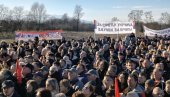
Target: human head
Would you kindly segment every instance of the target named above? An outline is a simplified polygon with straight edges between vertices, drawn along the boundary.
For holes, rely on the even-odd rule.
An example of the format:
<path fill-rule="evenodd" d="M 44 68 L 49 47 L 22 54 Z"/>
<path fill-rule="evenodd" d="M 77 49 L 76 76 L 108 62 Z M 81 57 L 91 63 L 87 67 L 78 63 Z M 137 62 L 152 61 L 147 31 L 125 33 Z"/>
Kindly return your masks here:
<path fill-rule="evenodd" d="M 154 87 L 154 81 L 152 79 L 148 79 L 147 81 L 146 79 L 145 86 L 145 90 L 147 93 L 152 92 L 152 91 Z"/>
<path fill-rule="evenodd" d="M 144 72 L 140 72 L 138 78 L 138 83 L 140 84 L 144 84 L 147 78 L 146 79 L 146 74 Z"/>
<path fill-rule="evenodd" d="M 51 91 L 45 88 L 40 88 L 37 90 L 36 97 L 52 97 Z"/>
<path fill-rule="evenodd" d="M 113 80 L 111 76 L 107 75 L 105 75 L 103 80 L 103 84 L 106 89 L 109 89 L 110 86 L 113 85 Z"/>
<path fill-rule="evenodd" d="M 127 83 L 128 75 L 126 72 L 121 72 L 120 74 L 119 72 L 118 79 L 121 84 L 122 83 Z"/>
<path fill-rule="evenodd" d="M 30 73 L 32 73 L 33 69 L 34 71 L 34 66 L 33 68 L 32 64 L 27 63 L 22 69 L 21 71 L 24 76 L 25 76 Z"/>
<path fill-rule="evenodd" d="M 155 68 L 152 73 L 153 79 L 158 80 L 160 80 L 162 78 L 162 74 L 163 74 L 162 70 Z"/>
<path fill-rule="evenodd" d="M 162 89 L 158 87 L 156 87 L 153 89 L 152 96 L 155 97 L 164 97 L 164 93 Z"/>
<path fill-rule="evenodd" d="M 77 91 L 73 93 L 72 97 L 86 97 L 84 93 L 80 91 Z"/>
<path fill-rule="evenodd" d="M 82 92 L 86 95 L 90 95 L 95 92 L 93 91 L 95 90 L 92 85 L 93 84 L 89 84 L 88 81 L 84 86 L 82 90 Z"/>
<path fill-rule="evenodd" d="M 28 80 L 26 85 L 27 93 L 36 93 L 34 92 L 38 89 L 38 85 L 36 81 L 34 80 Z"/>
<path fill-rule="evenodd" d="M 74 68 L 72 68 L 68 70 L 68 79 L 71 81 L 77 78 L 78 77 L 77 70 Z"/>
<path fill-rule="evenodd" d="M 67 96 L 63 93 L 59 93 L 54 96 L 56 97 L 65 97 Z"/>
<path fill-rule="evenodd" d="M 93 81 L 97 79 L 95 78 L 98 78 L 98 74 L 96 70 L 92 69 L 91 69 L 86 73 L 89 81 Z"/>
<path fill-rule="evenodd" d="M 109 75 L 113 77 L 116 75 L 117 71 L 117 66 L 115 65 L 109 65 L 107 72 L 107 75 Z"/>
<path fill-rule="evenodd" d="M 165 90 L 169 95 L 170 93 L 170 80 L 167 80 L 165 84 Z"/>
<path fill-rule="evenodd" d="M 4 82 L 3 80 L 2 87 L 3 93 L 5 96 L 9 96 L 13 94 L 11 93 L 14 93 L 15 89 L 14 88 L 14 82 L 10 80 L 5 80 Z"/>
<path fill-rule="evenodd" d="M 136 67 L 136 63 L 132 60 L 130 59 L 128 60 L 127 60 L 126 64 L 127 68 L 129 71 L 133 71 Z"/>
<path fill-rule="evenodd" d="M 127 81 L 128 87 L 133 88 L 135 88 L 137 86 L 138 80 L 137 76 L 133 74 L 130 74 L 128 77 Z"/>
<path fill-rule="evenodd" d="M 63 79 L 61 80 L 59 86 L 60 84 L 60 92 L 62 93 L 66 93 L 70 87 L 71 85 L 70 86 L 70 81 L 67 79 Z"/>
<path fill-rule="evenodd" d="M 40 71 L 38 71 L 33 74 L 33 78 L 39 85 L 41 82 L 44 78 L 44 76 L 42 72 Z"/>
<path fill-rule="evenodd" d="M 81 64 L 78 64 L 76 68 L 78 74 L 79 74 L 85 71 L 86 69 L 85 65 Z"/>
<path fill-rule="evenodd" d="M 59 93 L 59 88 L 57 80 L 54 78 L 48 78 L 46 81 L 46 88 L 50 90 L 51 91 L 57 91 L 55 92 Z"/>

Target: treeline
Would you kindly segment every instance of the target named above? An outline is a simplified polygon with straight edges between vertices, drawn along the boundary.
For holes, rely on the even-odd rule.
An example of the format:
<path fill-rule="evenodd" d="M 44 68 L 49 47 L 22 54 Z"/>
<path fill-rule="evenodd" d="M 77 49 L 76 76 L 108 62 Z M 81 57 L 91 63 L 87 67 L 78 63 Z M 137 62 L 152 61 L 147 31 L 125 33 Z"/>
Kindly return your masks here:
<path fill-rule="evenodd" d="M 76 5 L 73 14 L 72 18 L 68 16 L 67 13 L 63 14 L 59 19 L 57 16 L 53 16 L 47 13 L 46 9 L 44 5 L 45 4 L 40 4 L 36 2 L 31 7 L 29 11 L 27 11 L 23 8 L 25 7 L 15 7 L 12 9 L 9 8 L 3 5 L 0 5 L 0 32 L 13 32 L 18 30 L 23 31 L 32 31 L 51 30 L 55 30 L 76 31 L 94 31 L 94 25 L 92 21 L 91 22 L 83 21 L 80 19 L 82 18 L 84 14 L 83 9 L 80 5 Z M 143 10 L 131 10 L 131 11 L 128 15 L 128 17 L 129 21 L 133 21 L 136 23 L 135 27 L 137 32 L 143 32 L 143 25 L 144 25 L 152 29 L 158 30 L 163 29 L 170 27 L 170 14 L 167 12 L 165 12 L 161 13 L 160 18 L 158 21 L 155 21 L 153 15 L 152 16 L 152 11 L 148 11 L 144 12 Z M 111 20 L 112 22 L 119 21 L 118 17 L 113 17 Z M 60 9 L 55 9 L 58 10 Z"/>
<path fill-rule="evenodd" d="M 14 7 L 13 9 L 9 9 L 9 8 L 3 5 L 0 5 L 0 32 L 13 32 L 19 30 L 26 31 L 30 31 L 34 30 L 38 31 L 45 30 L 54 30 L 58 29 L 58 30 L 77 31 L 93 31 L 94 29 L 94 24 L 91 22 L 82 21 L 80 20 L 83 15 L 82 9 L 81 6 L 77 5 L 76 4 L 74 15 L 73 13 L 73 17 L 69 17 L 66 13 L 59 17 L 50 15 L 46 12 L 46 9 L 44 5 L 43 4 L 35 3 L 31 6 L 31 7 L 30 11 L 28 11 L 24 10 L 24 7 Z"/>

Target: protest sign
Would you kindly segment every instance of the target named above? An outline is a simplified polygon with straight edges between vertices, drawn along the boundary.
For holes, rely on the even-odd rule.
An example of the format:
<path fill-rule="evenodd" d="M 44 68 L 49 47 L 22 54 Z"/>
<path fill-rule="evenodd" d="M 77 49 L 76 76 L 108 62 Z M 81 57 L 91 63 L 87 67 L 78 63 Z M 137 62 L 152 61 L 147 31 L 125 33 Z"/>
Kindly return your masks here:
<path fill-rule="evenodd" d="M 95 27 L 95 33 L 98 34 L 125 34 L 130 33 L 128 34 L 132 33 L 135 33 L 134 24 L 134 22 L 96 22 Z"/>
<path fill-rule="evenodd" d="M 15 40 L 17 41 L 18 40 L 22 40 L 27 41 L 31 39 L 32 41 L 35 37 L 39 37 L 40 40 L 44 39 L 49 40 L 53 40 L 62 39 L 62 35 L 60 34 L 64 31 L 60 30 L 54 30 L 52 31 L 43 31 L 39 32 L 35 31 L 28 32 L 20 31 L 15 32 Z"/>
<path fill-rule="evenodd" d="M 161 30 L 155 30 L 148 28 L 145 26 L 144 27 L 144 35 L 147 36 L 153 37 L 154 36 L 157 34 L 157 36 L 166 36 L 164 35 L 169 36 L 170 36 L 170 28 L 165 29 Z"/>

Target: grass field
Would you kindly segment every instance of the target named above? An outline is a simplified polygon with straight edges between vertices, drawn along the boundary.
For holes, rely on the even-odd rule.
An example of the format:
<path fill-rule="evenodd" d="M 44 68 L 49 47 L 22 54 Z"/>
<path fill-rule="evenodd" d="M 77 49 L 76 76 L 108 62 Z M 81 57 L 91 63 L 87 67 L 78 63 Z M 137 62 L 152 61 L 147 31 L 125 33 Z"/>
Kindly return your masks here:
<path fill-rule="evenodd" d="M 101 38 L 105 36 L 113 38 L 117 38 L 117 34 L 111 34 L 113 35 L 107 34 L 95 34 L 94 36 L 94 32 L 65 32 L 61 35 L 64 36 L 66 40 L 77 39 L 75 40 L 85 38 L 86 39 L 91 36 L 91 37 L 95 37 L 96 39 Z M 14 37 L 15 35 L 11 33 L 2 33 L 4 34 L 0 34 L 0 41 L 3 40 L 7 41 L 9 43 L 14 41 Z M 143 33 L 138 32 L 137 34 L 136 32 L 136 36 L 141 36 L 139 35 L 143 36 Z M 119 37 L 124 37 L 125 35 L 126 34 L 123 34 L 119 35 Z"/>

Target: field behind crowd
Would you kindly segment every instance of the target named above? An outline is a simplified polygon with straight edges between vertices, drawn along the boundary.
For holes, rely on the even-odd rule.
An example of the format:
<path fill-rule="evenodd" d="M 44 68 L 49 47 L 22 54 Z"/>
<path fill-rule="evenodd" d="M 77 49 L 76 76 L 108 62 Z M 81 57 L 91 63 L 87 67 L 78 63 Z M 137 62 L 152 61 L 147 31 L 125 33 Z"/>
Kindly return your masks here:
<path fill-rule="evenodd" d="M 94 32 L 66 32 L 62 34 L 64 35 L 63 36 L 67 39 L 78 39 L 85 38 L 86 39 L 90 36 L 97 39 L 100 38 L 104 37 L 105 36 L 113 38 L 117 38 L 117 34 L 94 34 Z M 136 36 L 143 36 L 143 33 L 139 32 L 138 33 L 137 31 Z M 127 35 L 125 34 L 119 34 L 119 37 L 124 37 Z"/>
<path fill-rule="evenodd" d="M 91 36 L 91 37 L 96 38 L 96 39 L 101 38 L 105 36 L 113 38 L 117 38 L 117 34 L 111 34 L 113 35 L 109 34 L 94 34 L 94 32 L 66 32 L 68 31 L 62 33 L 63 38 L 64 36 L 66 40 L 76 39 L 76 40 L 84 38 L 85 39 L 86 39 Z M 15 34 L 13 33 L 7 33 L 3 32 L 5 33 L 0 33 L 0 40 L 4 40 L 8 42 L 8 43 L 11 42 L 15 41 Z M 139 32 L 138 33 L 137 31 L 136 36 L 143 36 L 143 33 Z M 119 34 L 119 37 L 123 37 L 121 38 L 125 37 L 126 34 Z"/>

